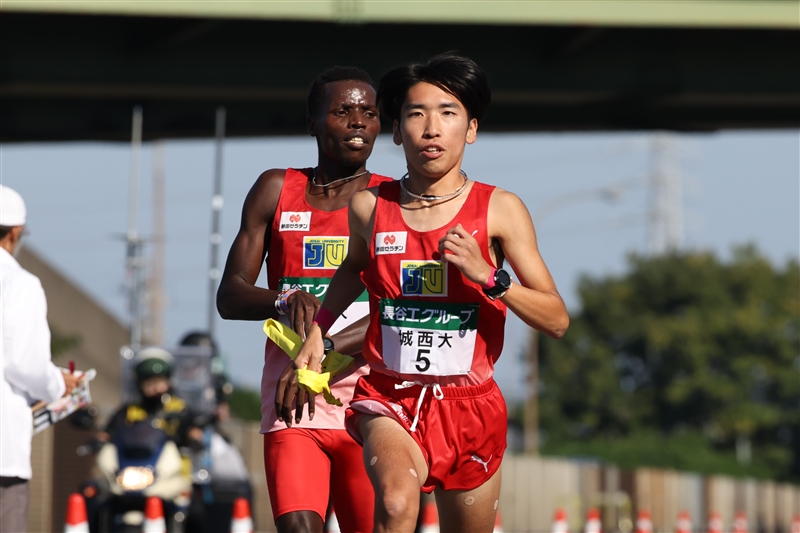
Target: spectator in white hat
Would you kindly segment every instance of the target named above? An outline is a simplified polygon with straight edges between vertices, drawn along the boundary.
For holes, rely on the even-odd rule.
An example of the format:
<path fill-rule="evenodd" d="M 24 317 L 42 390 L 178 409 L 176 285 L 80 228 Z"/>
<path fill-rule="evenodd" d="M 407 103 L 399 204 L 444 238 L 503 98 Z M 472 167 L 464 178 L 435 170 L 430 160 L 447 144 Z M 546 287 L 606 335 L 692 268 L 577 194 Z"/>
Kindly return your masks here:
<path fill-rule="evenodd" d="M 45 294 L 38 278 L 23 269 L 15 259 L 13 254 L 20 249 L 20 240 L 25 233 L 26 209 L 22 197 L 11 188 L 0 185 L 0 531 L 25 532 L 27 528 L 29 481 L 32 476 L 30 457 L 32 430 L 31 400 L 52 401 L 71 392 L 77 381 L 73 375 L 61 371 L 51 362 L 50 341 Z"/>

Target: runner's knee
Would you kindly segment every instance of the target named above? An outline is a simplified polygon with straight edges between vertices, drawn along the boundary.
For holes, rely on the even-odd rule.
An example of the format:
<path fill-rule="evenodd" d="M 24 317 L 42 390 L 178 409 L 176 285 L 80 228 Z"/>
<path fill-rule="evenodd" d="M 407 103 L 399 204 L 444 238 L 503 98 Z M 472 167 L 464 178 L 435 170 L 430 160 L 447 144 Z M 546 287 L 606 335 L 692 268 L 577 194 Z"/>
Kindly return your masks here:
<path fill-rule="evenodd" d="M 419 506 L 419 490 L 418 486 L 407 484 L 396 486 L 383 488 L 376 497 L 376 502 L 383 510 L 388 518 L 395 520 L 402 520 L 408 518 L 415 518 L 418 512 Z"/>

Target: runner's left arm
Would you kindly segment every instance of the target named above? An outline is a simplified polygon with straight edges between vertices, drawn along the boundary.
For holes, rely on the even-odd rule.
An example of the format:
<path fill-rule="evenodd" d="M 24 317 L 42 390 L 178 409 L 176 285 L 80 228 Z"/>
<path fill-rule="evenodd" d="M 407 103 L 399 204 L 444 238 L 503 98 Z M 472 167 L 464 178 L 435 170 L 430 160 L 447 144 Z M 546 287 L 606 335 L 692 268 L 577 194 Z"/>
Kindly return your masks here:
<path fill-rule="evenodd" d="M 554 281 L 539 252 L 535 231 L 530 215 L 524 204 L 516 195 L 498 188 L 492 194 L 488 214 L 488 226 L 489 236 L 498 241 L 506 258 L 519 279 L 500 300 L 528 325 L 554 338 L 561 338 L 568 328 L 569 318 L 563 301 L 558 292 Z M 449 230 L 440 242 L 440 252 L 445 260 L 456 265 L 469 280 L 482 285 L 487 282 L 494 266 L 487 263 L 482 256 L 476 240 L 460 224 Z"/>

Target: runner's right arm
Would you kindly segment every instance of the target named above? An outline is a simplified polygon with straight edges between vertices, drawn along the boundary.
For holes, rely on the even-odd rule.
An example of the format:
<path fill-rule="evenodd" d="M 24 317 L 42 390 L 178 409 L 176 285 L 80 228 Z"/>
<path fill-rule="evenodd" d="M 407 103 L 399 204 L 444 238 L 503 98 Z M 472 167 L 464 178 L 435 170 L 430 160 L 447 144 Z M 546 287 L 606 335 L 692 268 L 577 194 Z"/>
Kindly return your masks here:
<path fill-rule="evenodd" d="M 259 288 L 255 285 L 264 260 L 269 250 L 272 224 L 276 212 L 285 175 L 285 169 L 272 169 L 261 174 L 247 195 L 243 207 L 240 229 L 231 247 L 217 294 L 217 307 L 222 319 L 249 320 L 262 320 L 279 317 L 275 307 L 275 301 L 278 296 L 279 290 Z M 296 331 L 306 333 L 321 303 L 317 298 L 304 291 L 297 291 L 288 298 L 290 326 Z"/>
<path fill-rule="evenodd" d="M 348 215 L 350 234 L 349 244 L 347 256 L 332 278 L 322 308 L 326 309 L 336 318 L 366 290 L 359 274 L 369 265 L 369 244 L 371 236 L 378 189 L 372 188 L 357 193 L 351 198 Z M 322 330 L 314 323 L 294 362 L 295 368 L 308 368 L 320 372 L 323 353 Z"/>

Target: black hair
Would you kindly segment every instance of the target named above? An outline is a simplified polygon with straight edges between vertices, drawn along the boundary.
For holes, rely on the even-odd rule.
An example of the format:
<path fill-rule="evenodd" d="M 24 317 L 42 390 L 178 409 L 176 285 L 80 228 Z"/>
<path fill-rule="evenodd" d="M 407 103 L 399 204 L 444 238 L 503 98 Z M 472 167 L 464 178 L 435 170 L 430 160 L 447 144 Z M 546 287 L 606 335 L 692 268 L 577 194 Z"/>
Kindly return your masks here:
<path fill-rule="evenodd" d="M 374 86 L 373 80 L 366 71 L 356 67 L 348 66 L 343 67 L 337 66 L 325 70 L 311 83 L 307 99 L 307 112 L 308 116 L 314 116 L 319 113 L 325 94 L 325 86 L 329 83 L 341 81 L 360 81 L 368 84 Z"/>
<path fill-rule="evenodd" d="M 4 239 L 10 232 L 13 228 L 13 226 L 4 226 L 0 225 L 0 240 Z"/>
<path fill-rule="evenodd" d="M 491 91 L 487 77 L 481 68 L 472 59 L 447 53 L 435 56 L 425 63 L 415 63 L 394 69 L 387 73 L 380 79 L 377 94 L 377 101 L 381 115 L 391 120 L 399 120 L 401 108 L 410 88 L 420 82 L 425 82 L 436 86 L 457 98 L 466 109 L 470 119 L 475 118 L 480 121 L 485 115 L 491 100 Z"/>

